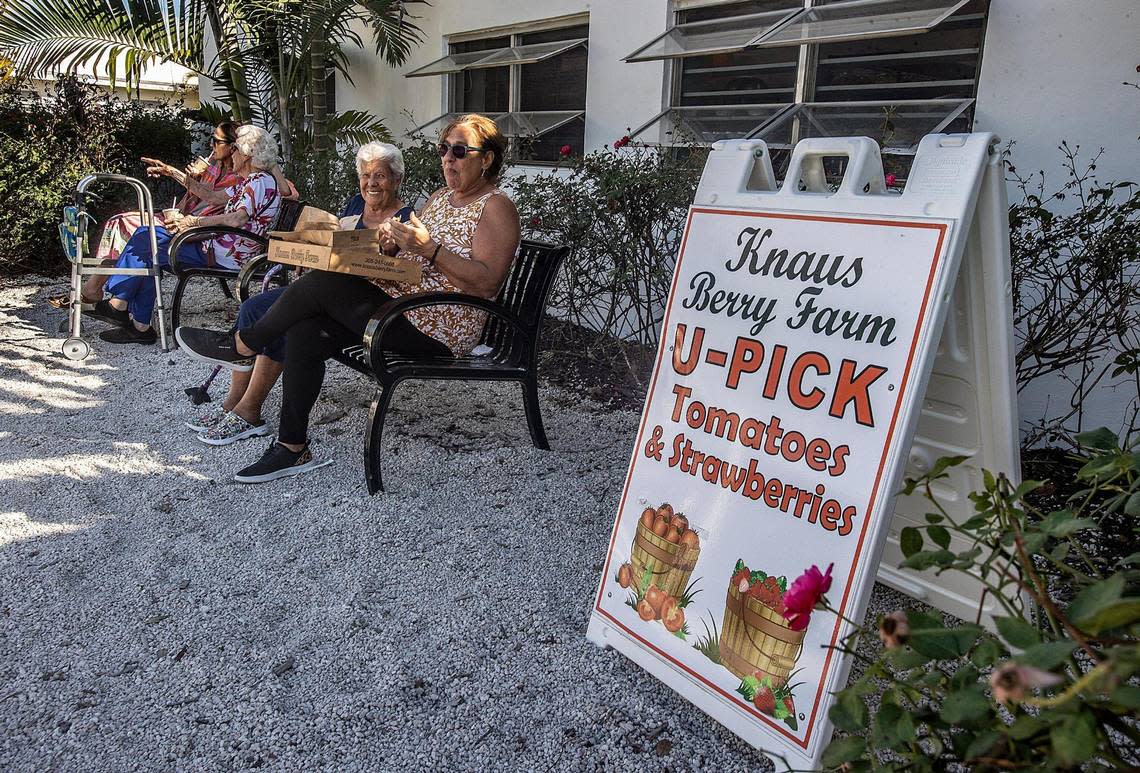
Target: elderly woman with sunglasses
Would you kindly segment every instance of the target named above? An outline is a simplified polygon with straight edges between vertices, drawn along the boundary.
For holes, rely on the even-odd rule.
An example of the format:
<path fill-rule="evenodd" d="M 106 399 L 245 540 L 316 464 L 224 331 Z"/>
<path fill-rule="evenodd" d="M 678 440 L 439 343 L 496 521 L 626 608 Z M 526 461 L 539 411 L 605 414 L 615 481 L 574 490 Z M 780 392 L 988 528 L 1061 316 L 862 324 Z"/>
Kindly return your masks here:
<path fill-rule="evenodd" d="M 226 199 L 222 211 L 215 215 L 178 217 L 172 223 L 154 228 L 158 251 L 157 259 L 160 265 L 168 265 L 167 247 L 175 232 L 199 226 L 227 226 L 243 229 L 257 235 L 264 235 L 275 218 L 282 198 L 278 183 L 272 171 L 277 165 L 278 147 L 266 130 L 251 126 L 242 126 L 238 130 L 232 156 L 234 169 L 244 180 L 218 195 L 209 194 L 209 200 Z M 112 299 L 97 301 L 91 314 L 119 325 L 100 334 L 101 339 L 110 343 L 155 343 L 156 337 L 150 324 L 156 299 L 154 284 L 148 277 L 136 275 L 113 275 L 106 285 Z M 237 269 L 246 259 L 261 251 L 257 243 L 236 234 L 226 234 L 207 241 L 184 244 L 178 252 L 179 262 L 189 266 L 216 265 Z M 152 263 L 149 228 L 143 226 L 131 237 L 116 263 L 119 268 L 149 267 Z M 98 277 L 91 277 L 84 288 L 84 297 L 93 297 Z"/>
<path fill-rule="evenodd" d="M 441 134 L 438 148 L 446 186 L 430 196 L 418 217 L 414 214 L 406 224 L 391 219 L 381 227 L 381 247 L 398 249 L 401 257 L 421 263 L 424 279 L 417 285 L 318 271 L 310 272 L 292 284 L 258 323 L 232 333 L 180 327 L 175 336 L 191 358 L 248 371 L 253 353 L 286 333 L 284 384 L 278 436 L 258 461 L 237 473 L 235 480 L 245 483 L 264 482 L 310 470 L 324 463 L 315 461 L 309 447 L 308 420 L 321 388 L 327 359 L 345 347 L 359 344 L 373 312 L 388 300 L 410 293 L 428 291 L 460 292 L 493 299 L 504 282 L 520 243 L 518 210 L 497 186 L 508 142 L 493 121 L 481 115 L 464 115 L 450 122 Z M 386 350 L 413 355 L 466 355 L 478 344 L 487 314 L 467 306 L 434 306 L 411 311 L 388 328 L 381 343 Z"/>

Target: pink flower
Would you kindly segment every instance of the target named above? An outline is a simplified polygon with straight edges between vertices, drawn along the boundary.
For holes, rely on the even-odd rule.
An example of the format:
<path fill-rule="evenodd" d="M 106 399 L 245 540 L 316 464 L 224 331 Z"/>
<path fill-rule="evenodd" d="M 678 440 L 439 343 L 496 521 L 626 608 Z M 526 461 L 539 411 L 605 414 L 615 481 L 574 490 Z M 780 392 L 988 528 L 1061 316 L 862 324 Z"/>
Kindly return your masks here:
<path fill-rule="evenodd" d="M 1061 676 L 1030 666 L 1020 665 L 1006 661 L 995 669 L 990 679 L 994 700 L 999 703 L 1017 703 L 1023 701 L 1030 689 L 1054 686 L 1062 681 Z"/>
<path fill-rule="evenodd" d="M 897 179 L 896 175 L 892 174 L 887 174 L 885 177 L 885 182 L 888 187 L 893 187 L 896 183 Z"/>
<path fill-rule="evenodd" d="M 569 156 L 572 152 L 572 148 L 568 143 L 560 148 L 560 154 L 564 156 Z"/>
<path fill-rule="evenodd" d="M 880 620 L 878 635 L 886 648 L 896 648 L 905 644 L 909 639 L 909 623 L 906 613 L 900 610 L 886 615 Z"/>
<path fill-rule="evenodd" d="M 538 215 L 534 215 L 530 220 L 530 225 L 533 227 L 537 227 L 541 225 L 541 219 Z"/>
<path fill-rule="evenodd" d="M 627 134 L 614 142 L 613 146 L 616 150 L 626 146 L 630 144 L 631 139 Z"/>
<path fill-rule="evenodd" d="M 834 564 L 830 564 L 824 574 L 814 565 L 809 568 L 793 582 L 783 597 L 785 608 L 783 613 L 791 629 L 797 631 L 806 629 L 810 619 L 810 614 L 830 588 L 832 581 L 831 572 Z"/>

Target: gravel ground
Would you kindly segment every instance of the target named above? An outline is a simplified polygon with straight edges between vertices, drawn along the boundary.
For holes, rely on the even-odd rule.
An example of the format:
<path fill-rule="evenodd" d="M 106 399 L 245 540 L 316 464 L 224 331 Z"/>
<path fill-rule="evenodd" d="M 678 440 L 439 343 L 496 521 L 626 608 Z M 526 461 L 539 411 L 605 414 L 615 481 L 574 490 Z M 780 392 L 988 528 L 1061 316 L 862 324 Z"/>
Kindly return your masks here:
<path fill-rule="evenodd" d="M 385 432 L 387 494 L 367 496 L 360 461 L 361 436 L 371 391 L 366 380 L 334 365 L 315 413 L 314 449 L 337 463 L 310 475 L 262 486 L 234 485 L 229 475 L 262 452 L 262 438 L 223 448 L 206 447 L 181 425 L 194 411 L 181 392 L 204 376 L 203 366 L 154 347 L 112 347 L 94 339 L 91 357 L 76 363 L 59 356 L 58 313 L 41 302 L 60 282 L 27 280 L 0 288 L 0 770 L 273 769 L 394 770 L 425 767 L 483 770 L 755 770 L 769 767 L 764 757 L 624 658 L 586 642 L 585 629 L 637 421 L 633 412 L 609 410 L 571 391 L 547 385 L 541 397 L 554 452 L 538 452 L 529 442 L 517 386 L 415 382 L 401 387 Z M 911 602 L 877 585 L 870 614 Z"/>

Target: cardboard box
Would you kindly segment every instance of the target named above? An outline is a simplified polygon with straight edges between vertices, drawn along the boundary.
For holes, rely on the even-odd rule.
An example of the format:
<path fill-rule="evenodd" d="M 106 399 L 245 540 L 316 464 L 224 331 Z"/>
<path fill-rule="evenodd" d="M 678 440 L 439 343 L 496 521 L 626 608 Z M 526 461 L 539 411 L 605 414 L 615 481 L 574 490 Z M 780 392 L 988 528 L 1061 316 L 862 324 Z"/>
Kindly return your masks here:
<path fill-rule="evenodd" d="M 344 231 L 308 230 L 285 232 L 270 232 L 269 260 L 300 267 L 351 274 L 415 284 L 422 280 L 422 266 L 419 262 L 382 254 L 379 249 L 378 231 L 374 228 Z"/>

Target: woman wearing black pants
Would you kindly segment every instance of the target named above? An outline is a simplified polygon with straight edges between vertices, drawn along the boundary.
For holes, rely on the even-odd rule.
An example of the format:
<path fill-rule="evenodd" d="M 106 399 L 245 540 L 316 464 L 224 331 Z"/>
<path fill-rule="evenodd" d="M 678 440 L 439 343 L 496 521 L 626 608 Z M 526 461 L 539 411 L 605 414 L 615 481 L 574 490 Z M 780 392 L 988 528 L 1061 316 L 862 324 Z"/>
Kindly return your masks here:
<path fill-rule="evenodd" d="M 424 279 L 416 285 L 314 270 L 293 283 L 254 326 L 233 334 L 183 327 L 176 332 L 181 347 L 190 357 L 240 370 L 248 369 L 254 352 L 287 333 L 279 436 L 260 459 L 234 476 L 238 482 L 264 482 L 310 470 L 325 464 L 314 460 L 308 445 L 308 416 L 320 392 L 327 359 L 344 348 L 361 343 L 365 327 L 378 307 L 392 298 L 415 292 L 461 292 L 494 299 L 507 274 L 521 239 L 518 214 L 511 200 L 496 187 L 507 142 L 491 119 L 468 114 L 453 121 L 442 131 L 439 149 L 446 186 L 429 197 L 420 215 L 403 224 L 394 219 L 380 227 L 381 248 L 398 247 L 400 257 L 421 262 Z M 412 310 L 385 331 L 382 348 L 402 354 L 466 354 L 478 344 L 487 313 L 466 306 L 436 306 Z"/>

